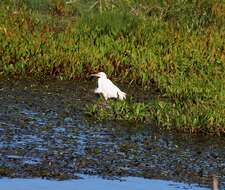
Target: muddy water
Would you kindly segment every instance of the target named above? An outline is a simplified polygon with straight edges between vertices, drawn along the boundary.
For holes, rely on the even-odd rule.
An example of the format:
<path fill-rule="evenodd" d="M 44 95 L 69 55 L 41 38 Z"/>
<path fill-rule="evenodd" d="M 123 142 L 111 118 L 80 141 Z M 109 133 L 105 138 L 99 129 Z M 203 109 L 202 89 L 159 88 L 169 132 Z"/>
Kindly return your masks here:
<path fill-rule="evenodd" d="M 97 175 L 112 179 L 122 176 L 130 176 L 143 177 L 153 179 L 163 179 L 186 183 L 195 183 L 210 187 L 213 175 L 217 176 L 220 183 L 221 188 L 225 188 L 225 142 L 224 138 L 202 137 L 196 137 L 188 135 L 175 134 L 159 131 L 149 124 L 108 121 L 100 123 L 85 117 L 84 111 L 86 105 L 96 101 L 96 97 L 92 91 L 94 83 L 49 81 L 45 82 L 41 81 L 37 82 L 30 81 L 0 80 L 0 176 L 25 178 L 28 177 L 42 177 L 62 179 L 72 179 L 79 178 L 78 173 L 92 175 Z"/>

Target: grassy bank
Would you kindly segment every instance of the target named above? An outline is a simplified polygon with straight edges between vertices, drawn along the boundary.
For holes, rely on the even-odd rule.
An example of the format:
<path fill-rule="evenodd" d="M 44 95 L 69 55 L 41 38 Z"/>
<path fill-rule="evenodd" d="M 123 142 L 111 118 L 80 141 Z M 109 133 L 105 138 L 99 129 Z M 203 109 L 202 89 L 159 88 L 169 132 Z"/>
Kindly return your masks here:
<path fill-rule="evenodd" d="M 112 3 L 106 0 L 101 5 L 92 1 L 79 1 L 67 4 L 63 1 L 25 1 L 4 1 L 0 2 L 0 76 L 10 76 L 55 77 L 61 79 L 85 79 L 91 72 L 104 71 L 115 80 L 157 89 L 161 94 L 151 102 L 143 103 L 134 101 L 118 102 L 110 102 L 111 109 L 100 108 L 95 110 L 100 104 L 89 106 L 89 113 L 99 118 L 138 120 L 148 120 L 167 128 L 175 128 L 181 130 L 198 133 L 225 134 L 225 14 L 225 3 L 221 1 L 181 1 L 175 0 L 166 2 L 162 1 L 141 2 L 135 1 L 116 1 Z M 130 113 L 130 116 L 123 116 Z"/>

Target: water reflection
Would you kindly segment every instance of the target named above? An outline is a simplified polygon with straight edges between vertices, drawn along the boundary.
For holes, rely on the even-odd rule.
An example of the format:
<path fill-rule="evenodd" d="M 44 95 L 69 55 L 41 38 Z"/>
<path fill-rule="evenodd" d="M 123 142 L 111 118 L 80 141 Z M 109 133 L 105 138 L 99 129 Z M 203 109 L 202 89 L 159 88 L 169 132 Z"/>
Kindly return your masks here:
<path fill-rule="evenodd" d="M 80 177 L 84 179 L 73 180 L 59 181 L 51 180 L 37 179 L 10 179 L 6 178 L 0 179 L 0 189 L 9 190 L 40 190 L 44 189 L 53 190 L 63 190 L 61 189 L 70 190 L 106 190 L 104 189 L 111 190 L 184 190 L 182 189 L 189 190 L 209 190 L 209 188 L 201 187 L 196 184 L 191 184 L 177 183 L 172 181 L 156 180 L 151 180 L 142 178 L 134 177 L 121 178 L 120 180 L 111 180 L 103 179 L 98 177 L 90 176 L 84 176 L 84 175 Z"/>

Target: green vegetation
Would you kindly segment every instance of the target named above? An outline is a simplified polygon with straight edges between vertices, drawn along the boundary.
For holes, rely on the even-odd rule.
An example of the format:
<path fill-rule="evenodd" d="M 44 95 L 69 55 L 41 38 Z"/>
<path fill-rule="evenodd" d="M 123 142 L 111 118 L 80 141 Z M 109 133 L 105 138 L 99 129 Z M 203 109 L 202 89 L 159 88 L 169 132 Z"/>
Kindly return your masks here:
<path fill-rule="evenodd" d="M 211 106 L 209 110 L 209 105 L 203 105 L 200 103 L 196 104 L 191 101 L 186 102 L 176 101 L 167 101 L 158 99 L 154 99 L 149 103 L 144 103 L 128 101 L 109 101 L 108 105 L 105 105 L 101 102 L 97 102 L 96 104 L 87 106 L 87 115 L 93 116 L 98 120 L 103 120 L 107 119 L 116 120 L 129 120 L 134 121 L 149 122 L 161 126 L 162 129 L 171 130 L 181 131 L 191 133 L 199 133 L 204 134 L 219 135 L 224 134 L 224 108 L 221 104 L 221 107 L 212 107 Z"/>
<path fill-rule="evenodd" d="M 78 1 L 67 3 L 62 0 L 20 0 L 16 1 L 10 0 L 2 0 L 0 6 L 0 75 L 19 77 L 23 76 L 46 77 L 52 76 L 61 79 L 83 79 L 91 73 L 104 70 L 109 76 L 114 76 L 121 81 L 146 87 L 153 87 L 159 90 L 161 94 L 149 103 L 144 103 L 132 101 L 120 102 L 109 102 L 109 109 L 97 103 L 88 107 L 88 114 L 103 119 L 107 118 L 114 119 L 139 120 L 153 122 L 166 128 L 174 128 L 185 131 L 218 134 L 225 134 L 225 18 L 225 2 L 216 0 L 190 1 L 185 0 L 153 1 L 124 0 L 118 1 L 101 0 L 91 1 Z"/>

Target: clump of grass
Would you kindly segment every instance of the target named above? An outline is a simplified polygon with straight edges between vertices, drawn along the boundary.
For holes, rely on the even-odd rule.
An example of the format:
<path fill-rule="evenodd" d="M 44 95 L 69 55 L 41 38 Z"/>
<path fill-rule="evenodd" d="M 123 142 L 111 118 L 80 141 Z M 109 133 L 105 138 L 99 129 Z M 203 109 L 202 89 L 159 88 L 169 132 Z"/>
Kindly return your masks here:
<path fill-rule="evenodd" d="M 148 118 L 149 113 L 148 112 L 149 107 L 147 104 L 141 103 L 137 103 L 129 101 L 130 103 L 126 101 L 117 101 L 111 100 L 106 103 L 102 103 L 102 101 L 99 101 L 95 104 L 89 105 L 86 107 L 86 113 L 88 116 L 92 116 L 101 121 L 102 120 L 106 119 L 115 120 L 120 120 L 139 121 L 146 121 Z"/>
<path fill-rule="evenodd" d="M 127 82 L 131 85 L 136 84 L 149 88 L 153 85 L 160 91 L 161 95 L 168 97 L 168 101 L 161 101 L 161 98 L 155 100 L 154 104 L 149 105 L 145 103 L 134 103 L 122 105 L 111 105 L 112 109 L 107 110 L 112 117 L 121 119 L 119 110 L 125 106 L 126 119 L 136 118 L 142 120 L 149 118 L 164 126 L 175 126 L 180 129 L 189 128 L 195 130 L 218 131 L 224 133 L 225 123 L 224 119 L 225 101 L 225 45 L 224 33 L 225 29 L 225 7 L 223 2 L 215 1 L 148 1 L 144 2 L 134 1 L 104 1 L 100 12 L 99 1 L 77 1 L 73 4 L 66 4 L 64 0 L 57 1 L 53 0 L 45 1 L 29 1 L 25 0 L 13 1 L 0 1 L 0 76 L 16 76 L 55 77 L 61 79 L 83 79 L 89 74 L 100 70 L 117 77 L 122 82 Z M 96 2 L 95 7 L 89 8 Z M 139 109 L 143 111 L 135 113 Z"/>
<path fill-rule="evenodd" d="M 215 108 L 196 104 L 193 104 L 193 102 L 173 102 L 166 100 L 156 98 L 149 103 L 144 103 L 136 102 L 132 100 L 124 101 L 118 101 L 110 100 L 107 104 L 100 101 L 94 104 L 88 105 L 86 108 L 86 115 L 90 117 L 94 117 L 97 121 L 110 120 L 124 120 L 136 122 L 137 121 L 145 122 L 154 124 L 162 129 L 187 132 L 189 133 L 204 134 L 219 135 L 224 134 L 224 127 L 225 118 L 223 117 L 224 113 L 224 110 L 222 106 Z"/>

